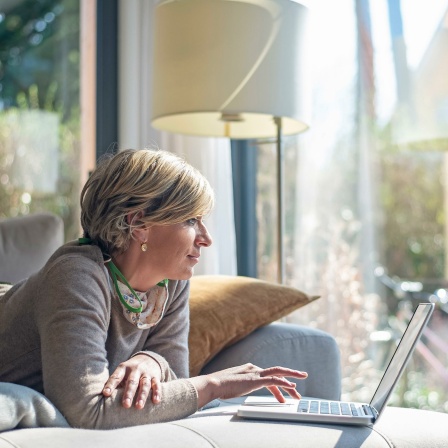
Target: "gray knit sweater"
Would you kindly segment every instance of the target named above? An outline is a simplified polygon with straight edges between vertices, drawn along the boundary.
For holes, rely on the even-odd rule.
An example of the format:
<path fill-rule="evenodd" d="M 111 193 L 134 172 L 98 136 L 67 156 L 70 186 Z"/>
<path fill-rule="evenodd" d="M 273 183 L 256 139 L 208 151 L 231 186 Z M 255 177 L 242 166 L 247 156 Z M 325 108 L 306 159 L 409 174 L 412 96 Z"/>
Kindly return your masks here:
<path fill-rule="evenodd" d="M 164 316 L 161 322 L 149 330 L 139 330 L 124 318 L 121 306 L 116 295 L 111 293 L 101 251 L 95 246 L 80 246 L 75 241 L 59 248 L 41 271 L 16 285 L 0 300 L 0 381 L 16 383 L 30 387 L 45 394 L 64 415 L 70 424 L 75 427 L 104 429 L 122 427 L 174 420 L 188 416 L 197 410 L 197 391 L 188 378 L 188 344 L 189 312 L 188 303 L 189 281 L 169 281 L 169 297 Z M 122 387 L 107 399 L 101 394 L 104 384 L 120 362 L 141 351 L 146 352 L 158 360 L 162 368 L 163 382 L 161 386 L 162 402 L 154 406 L 148 398 L 144 410 L 126 409 L 121 405 Z"/>

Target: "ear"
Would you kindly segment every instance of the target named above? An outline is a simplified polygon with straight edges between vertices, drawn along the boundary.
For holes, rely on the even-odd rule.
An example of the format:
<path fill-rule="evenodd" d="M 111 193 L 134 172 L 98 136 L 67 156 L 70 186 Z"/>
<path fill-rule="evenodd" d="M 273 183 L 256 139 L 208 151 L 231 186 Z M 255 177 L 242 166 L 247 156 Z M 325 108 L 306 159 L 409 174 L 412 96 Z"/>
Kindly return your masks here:
<path fill-rule="evenodd" d="M 146 242 L 148 238 L 148 228 L 146 227 L 137 227 L 132 230 L 132 237 L 137 240 L 141 242 Z M 129 225 L 139 226 L 140 223 L 141 225 L 141 219 L 143 215 L 143 212 L 133 212 L 135 213 L 130 213 L 126 216 L 126 220 Z"/>

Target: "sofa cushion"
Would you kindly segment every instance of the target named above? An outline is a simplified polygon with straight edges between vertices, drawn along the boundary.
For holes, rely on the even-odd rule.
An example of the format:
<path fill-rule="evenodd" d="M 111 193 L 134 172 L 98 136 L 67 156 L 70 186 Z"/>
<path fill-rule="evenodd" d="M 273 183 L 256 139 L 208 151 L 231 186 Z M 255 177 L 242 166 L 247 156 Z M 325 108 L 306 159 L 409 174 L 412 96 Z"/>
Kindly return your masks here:
<path fill-rule="evenodd" d="M 274 447 L 291 448 L 383 448 L 439 448 L 446 447 L 448 418 L 448 414 L 411 409 L 387 408 L 380 420 L 373 428 L 336 425 L 314 424 L 245 420 L 236 416 L 236 405 L 200 412 L 189 418 L 171 422 L 146 425 L 106 431 L 63 428 L 47 428 L 25 429 L 0 433 L 0 448 L 95 448 L 99 447 L 118 448 L 125 446 L 139 446 L 161 448 L 182 448 L 186 447 L 205 448 L 270 448 Z"/>
<path fill-rule="evenodd" d="M 0 282 L 16 283 L 41 269 L 52 254 L 59 246 L 63 244 L 64 234 L 63 222 L 61 218 L 51 213 L 40 213 L 31 215 L 7 219 L 0 221 Z"/>
<path fill-rule="evenodd" d="M 212 359 L 218 352 L 240 340 L 258 328 L 281 318 L 318 298 L 318 296 L 311 296 L 297 289 L 290 287 L 247 277 L 216 275 L 192 277 L 190 283 L 190 330 L 189 339 L 190 361 L 190 376 L 197 376 L 204 365 Z"/>

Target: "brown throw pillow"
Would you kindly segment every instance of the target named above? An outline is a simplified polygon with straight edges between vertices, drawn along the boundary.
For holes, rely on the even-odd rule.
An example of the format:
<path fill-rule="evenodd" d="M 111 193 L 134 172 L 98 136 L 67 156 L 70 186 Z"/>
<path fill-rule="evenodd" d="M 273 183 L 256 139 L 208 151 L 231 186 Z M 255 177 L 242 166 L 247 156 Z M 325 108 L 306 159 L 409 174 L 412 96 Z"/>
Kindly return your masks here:
<path fill-rule="evenodd" d="M 190 363 L 190 376 L 197 376 L 205 364 L 224 348 L 233 344 L 260 327 L 268 324 L 317 299 L 320 296 L 311 296 L 297 289 L 248 277 L 215 275 L 205 276 L 193 276 L 190 281 L 190 328 L 189 341 Z"/>

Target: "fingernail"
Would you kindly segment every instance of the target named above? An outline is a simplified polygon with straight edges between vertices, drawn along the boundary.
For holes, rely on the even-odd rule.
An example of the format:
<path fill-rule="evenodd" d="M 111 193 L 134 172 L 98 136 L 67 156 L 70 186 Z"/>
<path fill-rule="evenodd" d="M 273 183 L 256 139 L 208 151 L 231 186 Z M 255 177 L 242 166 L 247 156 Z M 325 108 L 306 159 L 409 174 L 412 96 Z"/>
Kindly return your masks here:
<path fill-rule="evenodd" d="M 104 388 L 104 392 L 108 394 L 112 393 L 111 392 L 111 389 L 109 387 L 105 387 L 107 388 Z"/>
<path fill-rule="evenodd" d="M 131 404 L 131 400 L 128 398 L 127 397 L 124 401 L 124 405 L 126 406 L 130 406 Z"/>
<path fill-rule="evenodd" d="M 143 400 L 139 400 L 137 404 L 138 406 L 139 407 L 143 408 L 144 404 Z"/>

